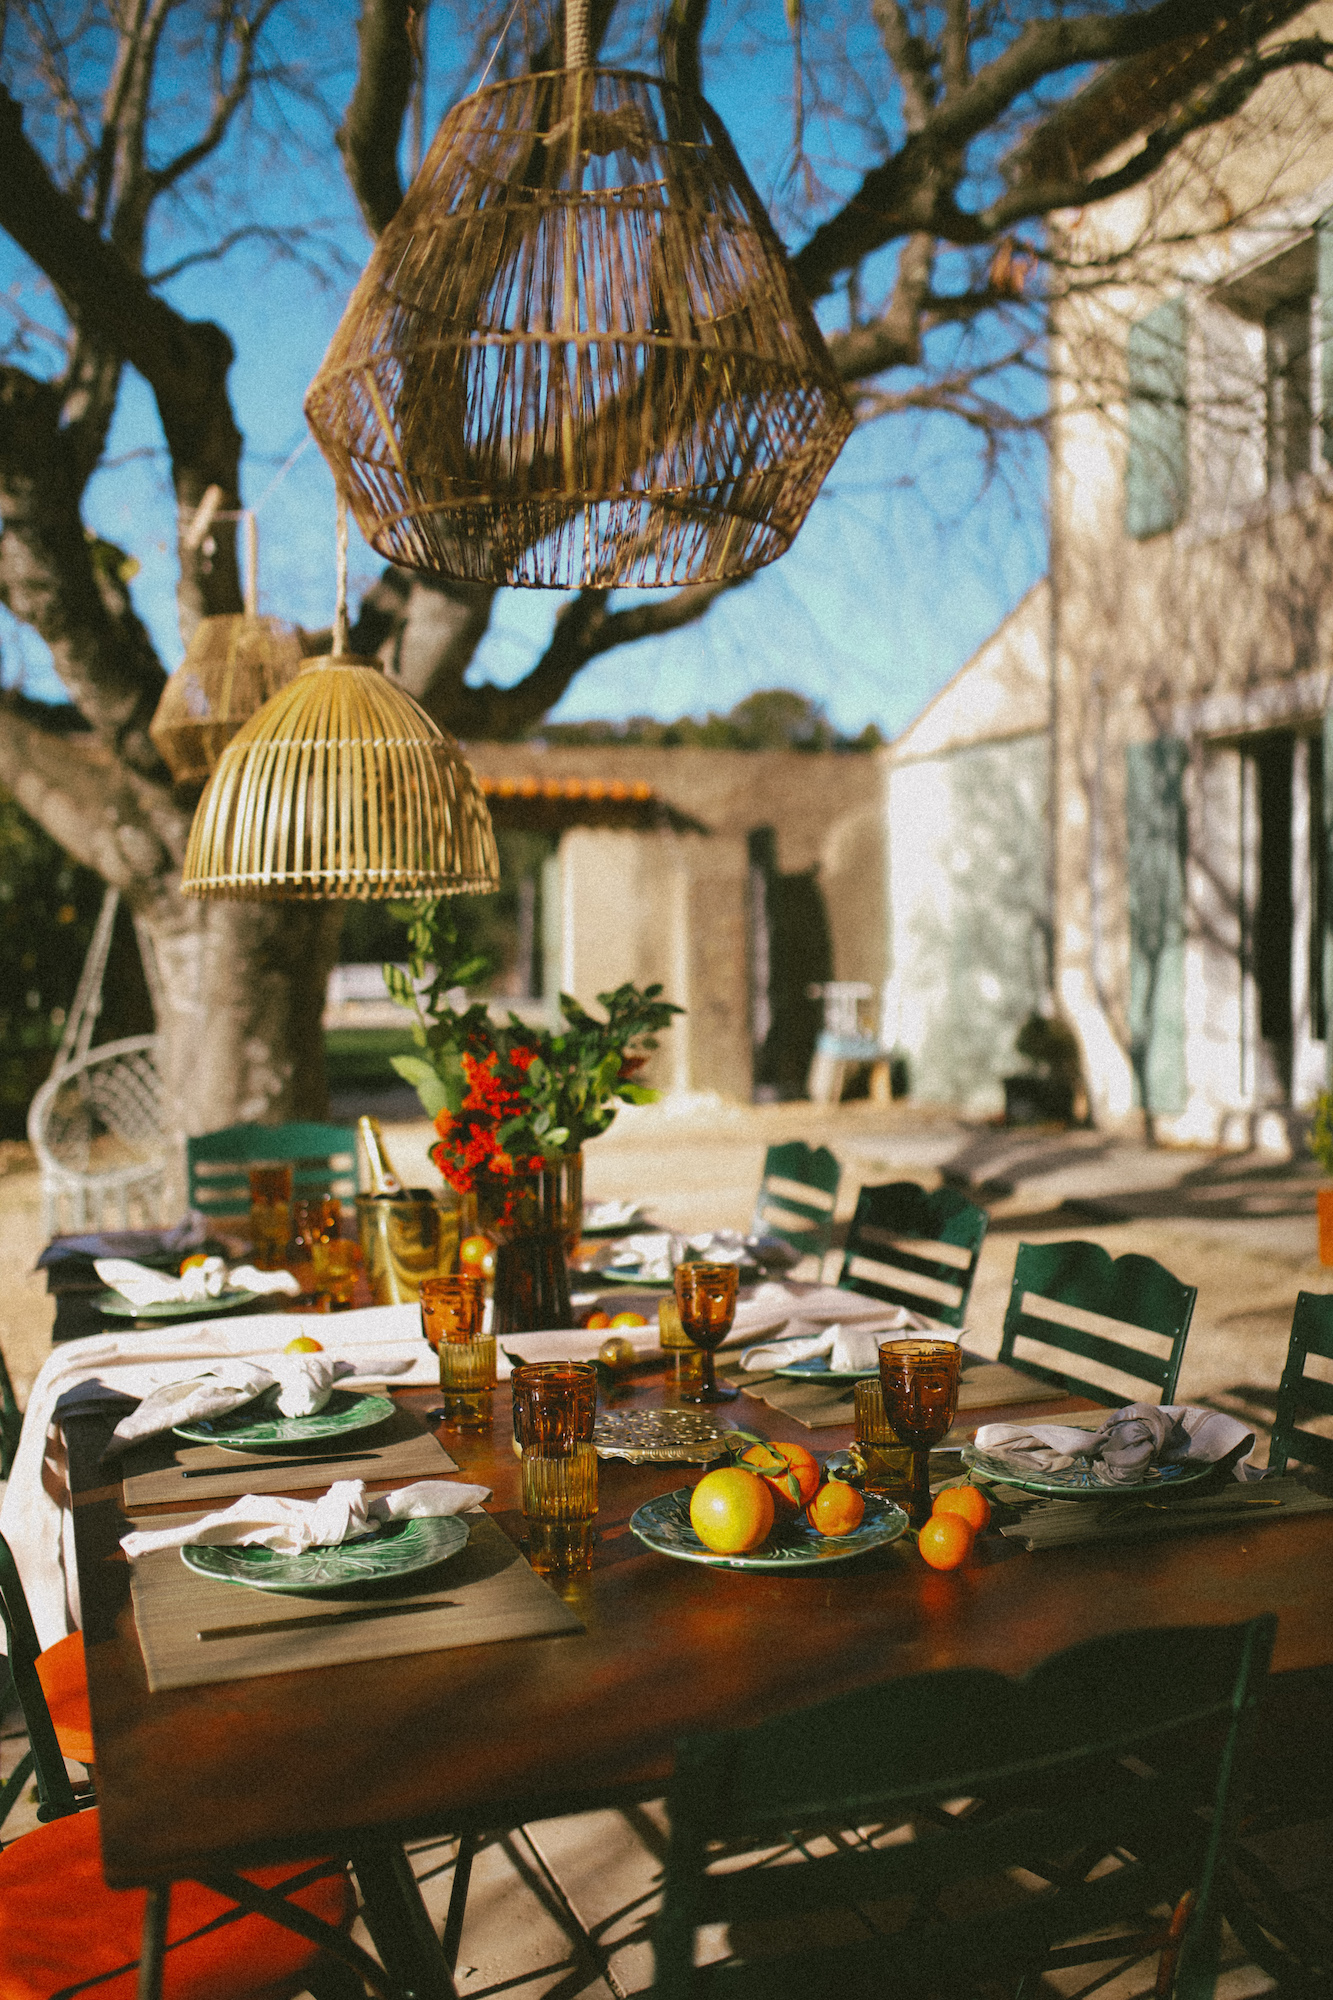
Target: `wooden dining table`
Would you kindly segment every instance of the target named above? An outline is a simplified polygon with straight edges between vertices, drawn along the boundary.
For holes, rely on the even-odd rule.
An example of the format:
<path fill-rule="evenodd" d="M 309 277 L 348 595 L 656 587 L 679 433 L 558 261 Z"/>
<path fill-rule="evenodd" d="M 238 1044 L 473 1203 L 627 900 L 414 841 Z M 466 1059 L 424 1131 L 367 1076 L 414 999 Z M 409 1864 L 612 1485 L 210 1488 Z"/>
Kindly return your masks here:
<path fill-rule="evenodd" d="M 966 1565 L 949 1573 L 927 1568 L 910 1537 L 850 1561 L 781 1573 L 727 1570 L 669 1558 L 642 1545 L 628 1524 L 642 1501 L 694 1482 L 698 1468 L 603 1461 L 593 1569 L 559 1586 L 584 1631 L 150 1692 L 131 1602 L 120 1487 L 100 1467 L 108 1420 L 84 1414 L 64 1425 L 88 1665 L 106 1879 L 112 1887 L 144 1886 L 313 1853 L 391 1856 L 406 1838 L 481 1831 L 660 1795 L 672 1775 L 674 1745 L 684 1732 L 749 1723 L 856 1688 L 927 1670 L 971 1665 L 1017 1674 L 1073 1642 L 1146 1626 L 1228 1623 L 1276 1611 L 1275 1701 L 1286 1691 L 1297 1712 L 1333 1670 L 1333 1511 L 1286 1518 L 1258 1504 L 1239 1521 L 1160 1539 L 1037 1550 L 986 1532 Z M 464 1477 L 492 1488 L 488 1512 L 518 1545 L 524 1535 L 506 1389 L 499 1388 L 490 1433 L 437 1429 Z M 793 1427 L 763 1402 L 744 1395 L 721 1418 L 755 1434 L 781 1437 Z M 969 1426 L 997 1416 L 1046 1419 L 1091 1406 L 1074 1398 L 966 1412 Z M 672 1401 L 666 1376 L 652 1368 L 636 1373 L 615 1406 L 629 1409 Z M 422 1388 L 397 1392 L 404 1403 L 426 1413 L 439 1396 Z M 850 1428 L 812 1434 L 820 1453 L 846 1445 Z"/>

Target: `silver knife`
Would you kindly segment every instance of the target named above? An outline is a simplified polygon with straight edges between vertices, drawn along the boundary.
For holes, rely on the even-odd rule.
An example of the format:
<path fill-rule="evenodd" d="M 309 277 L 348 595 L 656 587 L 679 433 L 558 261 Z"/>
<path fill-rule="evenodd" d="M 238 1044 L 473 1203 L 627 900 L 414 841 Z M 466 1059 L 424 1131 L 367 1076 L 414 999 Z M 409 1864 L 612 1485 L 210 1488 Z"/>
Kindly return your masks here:
<path fill-rule="evenodd" d="M 443 1608 L 459 1608 L 455 1600 L 434 1599 L 392 1604 L 356 1607 L 342 1612 L 309 1614 L 286 1619 L 206 1628 L 196 1632 L 197 1641 L 204 1642 L 277 1632 L 295 1631 L 318 1626 L 335 1626 Z"/>

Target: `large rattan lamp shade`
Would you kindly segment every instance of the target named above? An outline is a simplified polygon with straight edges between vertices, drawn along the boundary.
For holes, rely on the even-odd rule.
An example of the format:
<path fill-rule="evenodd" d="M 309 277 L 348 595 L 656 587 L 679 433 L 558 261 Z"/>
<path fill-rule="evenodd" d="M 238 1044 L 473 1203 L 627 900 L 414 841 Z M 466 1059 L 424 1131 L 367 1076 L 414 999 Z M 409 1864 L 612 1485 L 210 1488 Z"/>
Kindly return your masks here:
<path fill-rule="evenodd" d="M 741 577 L 788 548 L 854 423 L 814 318 L 721 123 L 701 99 L 644 75 L 581 65 L 486 86 L 448 113 L 403 205 L 381 237 L 306 397 L 306 416 L 367 542 L 399 567 L 445 577 L 526 586 L 673 585 Z"/>
<path fill-rule="evenodd" d="M 186 852 L 181 890 L 189 896 L 261 899 L 413 899 L 449 893 L 493 891 L 500 880 L 496 843 L 482 791 L 460 749 L 407 693 L 387 682 L 376 662 L 339 655 L 312 662 L 246 723 L 223 751 L 196 810 Z"/>

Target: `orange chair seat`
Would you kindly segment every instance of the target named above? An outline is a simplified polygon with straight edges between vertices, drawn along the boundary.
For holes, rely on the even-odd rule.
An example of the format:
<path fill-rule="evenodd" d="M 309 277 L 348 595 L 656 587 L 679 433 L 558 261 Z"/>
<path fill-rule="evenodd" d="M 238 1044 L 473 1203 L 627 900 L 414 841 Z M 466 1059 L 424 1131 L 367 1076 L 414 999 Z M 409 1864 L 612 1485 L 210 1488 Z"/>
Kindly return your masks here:
<path fill-rule="evenodd" d="M 146 1892 L 109 1890 L 102 1875 L 97 1809 L 41 1825 L 0 1851 L 0 1992 L 6 2000 L 52 2000 L 52 1996 L 77 1991 L 87 2000 L 135 2000 Z M 320 1953 L 312 1943 L 266 1918 L 238 1913 L 233 1903 L 196 1883 L 183 1880 L 172 1888 L 163 1988 L 164 2000 L 251 2000 L 299 1992 Z M 354 1903 L 347 1871 L 330 1862 L 330 1873 L 292 1895 L 292 1902 L 335 1926 L 349 1922 Z M 288 1863 L 247 1871 L 248 1879 L 265 1888 L 277 1888 L 314 1864 Z"/>
<path fill-rule="evenodd" d="M 75 1631 L 36 1657 L 36 1672 L 50 1712 L 58 1743 L 63 1755 L 87 1766 L 94 1764 L 83 1634 Z"/>

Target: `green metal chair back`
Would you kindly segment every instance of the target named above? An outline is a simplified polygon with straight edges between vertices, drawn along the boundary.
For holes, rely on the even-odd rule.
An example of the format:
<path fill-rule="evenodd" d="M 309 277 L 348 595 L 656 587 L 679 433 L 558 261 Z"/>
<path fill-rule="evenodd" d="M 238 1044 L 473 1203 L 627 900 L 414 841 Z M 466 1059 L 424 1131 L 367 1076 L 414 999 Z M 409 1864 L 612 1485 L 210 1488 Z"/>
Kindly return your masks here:
<path fill-rule="evenodd" d="M 38 1820 L 47 1821 L 73 1814 L 94 1802 L 90 1794 L 81 1800 L 73 1791 L 35 1664 L 41 1649 L 16 1564 L 7 1542 L 0 1535 L 0 1612 L 6 1632 L 9 1674 L 29 1738 L 30 1750 L 0 1790 L 0 1824 L 5 1819 L 28 1779 L 35 1769 L 39 1797 Z"/>
<path fill-rule="evenodd" d="M 278 1125 L 242 1124 L 186 1139 L 189 1207 L 211 1216 L 239 1216 L 250 1209 L 248 1166 L 259 1160 L 290 1161 L 293 1167 L 293 1194 L 297 1198 L 332 1193 L 341 1201 L 352 1201 L 356 1191 L 356 1134 L 353 1126 L 309 1122 Z"/>
<path fill-rule="evenodd" d="M 1084 1394 L 1110 1407 L 1148 1399 L 1142 1384 L 1157 1389 L 1160 1403 L 1172 1404 L 1197 1293 L 1151 1258 L 1129 1253 L 1114 1261 L 1102 1247 L 1083 1240 L 1041 1245 L 1019 1244 L 999 1359 L 1075 1394 Z M 1073 1367 L 1064 1357 L 1077 1357 Z"/>
<path fill-rule="evenodd" d="M 1189 1887 L 1197 1897 L 1177 1970 L 1176 2000 L 1212 1994 L 1220 1929 L 1213 1880 L 1231 1837 L 1247 1741 L 1263 1687 L 1277 1619 L 1270 1614 L 1238 1626 L 1147 1631 L 1095 1639 L 1050 1658 L 1021 1681 L 970 1668 L 924 1674 L 848 1694 L 754 1728 L 686 1738 L 678 1746 L 669 1797 L 670 1839 L 655 1943 L 657 2000 L 802 1994 L 812 2000 L 973 1992 L 973 1979 L 1000 1980 L 1124 1957 L 1127 1942 L 1146 1950 L 1162 1943 L 1162 1930 L 1131 1940 L 1107 1932 Z M 1199 1820 L 1196 1793 L 1173 1780 L 1172 1764 L 1204 1743 L 1211 1816 Z M 731 1958 L 696 1967 L 699 1928 L 726 1924 Z M 1041 1892 L 1016 1897 L 1011 1871 L 1023 1869 L 1043 1882 Z M 737 1865 L 738 1856 L 758 1849 L 758 1865 Z"/>
<path fill-rule="evenodd" d="M 8 1479 L 16 1455 L 23 1419 L 14 1392 L 11 1379 L 2 1353 L 0 1353 L 0 1478 Z"/>
<path fill-rule="evenodd" d="M 768 1147 L 752 1223 L 752 1232 L 779 1237 L 799 1253 L 822 1257 L 831 1247 L 836 1200 L 841 1170 L 837 1159 L 827 1147 L 812 1148 L 801 1140 Z"/>
<path fill-rule="evenodd" d="M 1333 1416 L 1333 1384 L 1306 1374 L 1306 1362 L 1310 1355 L 1333 1361 L 1333 1295 L 1300 1291 L 1297 1297 L 1287 1355 L 1280 1383 L 1269 1458 L 1269 1471 L 1282 1474 L 1290 1458 L 1326 1471 L 1333 1471 L 1333 1436 L 1323 1436 L 1299 1425 L 1299 1417 Z"/>
<path fill-rule="evenodd" d="M 949 1325 L 961 1328 L 988 1224 L 988 1214 L 953 1188 L 928 1193 L 913 1181 L 862 1187 L 848 1235 L 839 1287 L 908 1307 Z"/>

